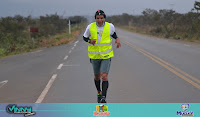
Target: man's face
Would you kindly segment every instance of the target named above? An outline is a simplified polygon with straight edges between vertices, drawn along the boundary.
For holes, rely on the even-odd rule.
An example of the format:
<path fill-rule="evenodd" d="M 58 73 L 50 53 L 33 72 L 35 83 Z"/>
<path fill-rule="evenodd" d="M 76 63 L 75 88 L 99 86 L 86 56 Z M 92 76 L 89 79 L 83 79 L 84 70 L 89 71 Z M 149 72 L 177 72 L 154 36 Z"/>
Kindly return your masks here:
<path fill-rule="evenodd" d="M 105 20 L 103 15 L 96 15 L 96 21 L 100 27 L 101 26 L 102 26 Z"/>

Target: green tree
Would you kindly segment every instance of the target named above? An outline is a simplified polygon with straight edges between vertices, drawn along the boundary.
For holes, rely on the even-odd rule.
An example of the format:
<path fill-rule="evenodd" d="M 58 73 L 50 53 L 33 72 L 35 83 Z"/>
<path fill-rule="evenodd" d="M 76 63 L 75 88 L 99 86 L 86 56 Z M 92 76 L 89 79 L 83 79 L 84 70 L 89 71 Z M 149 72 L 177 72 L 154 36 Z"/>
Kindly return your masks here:
<path fill-rule="evenodd" d="M 197 14 L 200 9 L 200 2 L 196 1 L 195 1 L 194 5 L 194 9 L 197 10 Z"/>

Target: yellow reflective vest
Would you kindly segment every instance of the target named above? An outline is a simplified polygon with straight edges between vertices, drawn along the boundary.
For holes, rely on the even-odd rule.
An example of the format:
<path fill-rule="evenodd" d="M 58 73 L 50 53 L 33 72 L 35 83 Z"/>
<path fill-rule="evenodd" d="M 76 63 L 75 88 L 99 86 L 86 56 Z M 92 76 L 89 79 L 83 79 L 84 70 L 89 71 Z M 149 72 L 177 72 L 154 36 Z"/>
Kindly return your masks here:
<path fill-rule="evenodd" d="M 110 24 L 107 22 L 105 22 L 105 23 L 101 39 L 100 43 L 96 41 L 96 44 L 93 45 L 91 44 L 88 45 L 88 55 L 90 59 L 107 59 L 113 57 L 114 57 L 114 55 L 112 47 L 112 39 L 110 37 Z M 90 32 L 91 36 L 90 39 L 97 39 L 97 27 L 96 22 L 92 23 L 91 24 L 90 28 Z"/>

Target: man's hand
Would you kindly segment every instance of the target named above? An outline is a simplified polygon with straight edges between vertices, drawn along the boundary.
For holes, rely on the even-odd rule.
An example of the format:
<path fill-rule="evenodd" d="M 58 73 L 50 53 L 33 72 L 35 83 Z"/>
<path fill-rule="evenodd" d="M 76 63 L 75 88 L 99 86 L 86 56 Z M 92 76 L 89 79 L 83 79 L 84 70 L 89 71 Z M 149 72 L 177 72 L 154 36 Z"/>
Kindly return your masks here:
<path fill-rule="evenodd" d="M 117 43 L 117 48 L 121 47 L 121 44 L 119 38 L 117 38 L 115 42 L 116 45 Z"/>
<path fill-rule="evenodd" d="M 90 44 L 94 45 L 96 43 L 96 39 L 91 39 L 90 42 Z"/>

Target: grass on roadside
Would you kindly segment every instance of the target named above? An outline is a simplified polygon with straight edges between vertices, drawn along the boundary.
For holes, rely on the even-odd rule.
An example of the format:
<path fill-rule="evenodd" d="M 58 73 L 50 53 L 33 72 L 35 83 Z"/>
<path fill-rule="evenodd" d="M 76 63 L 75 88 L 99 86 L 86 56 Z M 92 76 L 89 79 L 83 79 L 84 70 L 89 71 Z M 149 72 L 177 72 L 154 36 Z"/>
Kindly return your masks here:
<path fill-rule="evenodd" d="M 163 34 L 159 33 L 161 34 L 157 33 L 159 34 L 152 33 L 152 30 L 154 30 L 150 27 L 139 27 L 123 26 L 118 26 L 118 27 L 128 31 L 141 34 L 150 36 L 160 38 L 175 40 L 180 40 L 190 42 L 200 43 L 200 41 L 199 37 L 190 38 L 186 37 L 182 38 L 180 37 L 184 37 L 180 34 L 174 34 L 170 37 L 167 36 L 167 34 Z"/>
<path fill-rule="evenodd" d="M 81 31 L 85 28 L 86 24 L 84 23 L 80 25 L 72 25 L 71 30 L 71 34 L 69 34 L 69 30 L 67 29 L 61 33 L 57 34 L 53 36 L 49 36 L 48 38 L 44 37 L 40 38 L 37 38 L 33 40 L 27 39 L 27 41 L 23 44 L 21 44 L 15 43 L 15 46 L 7 45 L 10 46 L 6 49 L 0 48 L 0 58 L 5 58 L 5 57 L 28 52 L 42 48 L 61 45 L 64 44 L 66 44 L 78 37 Z"/>

